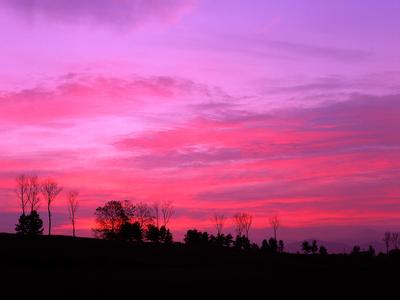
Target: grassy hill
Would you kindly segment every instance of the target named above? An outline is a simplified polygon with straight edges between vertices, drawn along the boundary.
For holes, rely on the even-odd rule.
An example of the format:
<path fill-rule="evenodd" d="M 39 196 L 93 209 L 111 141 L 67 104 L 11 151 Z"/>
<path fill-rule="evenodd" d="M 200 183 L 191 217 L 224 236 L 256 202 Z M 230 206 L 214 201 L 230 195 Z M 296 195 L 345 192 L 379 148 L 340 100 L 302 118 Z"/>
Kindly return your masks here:
<path fill-rule="evenodd" d="M 365 289 L 370 282 L 374 285 L 396 279 L 390 274 L 397 274 L 400 269 L 400 257 L 396 255 L 373 257 L 356 257 L 347 255 L 311 256 L 291 254 L 272 255 L 252 251 L 248 252 L 221 248 L 191 248 L 179 243 L 168 246 L 147 243 L 135 244 L 86 238 L 75 238 L 63 236 L 51 236 L 23 237 L 11 234 L 0 234 L 0 265 L 3 278 L 2 283 L 6 286 L 22 286 L 17 292 L 22 294 L 37 290 L 44 295 L 52 295 L 57 299 L 87 299 L 93 297 L 100 299 L 131 299 L 136 293 L 145 291 L 151 295 L 177 293 L 185 293 L 189 295 L 198 295 L 210 293 L 216 289 L 218 293 L 233 294 L 261 291 L 265 292 L 270 290 L 276 292 L 277 286 L 285 286 L 291 289 L 282 289 L 283 293 L 295 289 L 313 289 L 317 286 L 328 286 L 339 288 Z"/>

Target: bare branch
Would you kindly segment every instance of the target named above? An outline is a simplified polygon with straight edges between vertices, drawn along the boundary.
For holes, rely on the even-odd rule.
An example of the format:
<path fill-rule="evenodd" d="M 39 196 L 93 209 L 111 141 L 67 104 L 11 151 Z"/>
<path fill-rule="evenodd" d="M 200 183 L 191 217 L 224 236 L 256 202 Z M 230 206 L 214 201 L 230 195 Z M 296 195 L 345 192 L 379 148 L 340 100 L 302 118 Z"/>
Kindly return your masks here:
<path fill-rule="evenodd" d="M 213 220 L 217 230 L 217 234 L 220 235 L 222 233 L 224 225 L 226 221 L 226 217 L 222 214 L 215 213 L 213 217 Z"/>
<path fill-rule="evenodd" d="M 48 216 L 49 219 L 48 234 L 51 235 L 51 205 L 55 200 L 62 190 L 62 188 L 58 183 L 51 179 L 47 179 L 45 180 L 44 180 L 41 186 L 41 192 L 43 196 L 43 197 L 47 204 Z"/>
<path fill-rule="evenodd" d="M 153 214 L 152 213 L 152 209 L 145 203 L 139 202 L 135 207 L 135 218 L 142 228 L 146 227 L 148 224 L 152 224 L 154 220 Z"/>
<path fill-rule="evenodd" d="M 39 181 L 37 176 L 31 176 L 29 177 L 28 178 L 28 183 L 27 198 L 27 202 L 30 207 L 30 211 L 32 214 L 32 212 L 37 210 L 39 206 L 40 199 L 38 196 L 40 192 L 40 186 Z"/>
<path fill-rule="evenodd" d="M 241 236 L 244 234 L 248 239 L 249 233 L 249 231 L 251 227 L 252 221 L 252 215 L 245 213 L 236 213 L 233 218 L 236 225 L 236 230 L 238 235 Z"/>
<path fill-rule="evenodd" d="M 28 195 L 29 183 L 29 179 L 26 175 L 22 174 L 23 175 L 19 175 L 16 179 L 17 185 L 16 192 L 18 199 L 19 199 L 22 211 L 22 214 L 25 215 L 25 209 L 28 203 Z"/>
<path fill-rule="evenodd" d="M 161 227 L 159 227 L 160 215 L 160 206 L 161 206 L 159 202 L 154 202 L 152 206 L 153 214 L 156 224 L 156 227 L 159 228 Z"/>
<path fill-rule="evenodd" d="M 161 210 L 163 221 L 163 226 L 167 227 L 168 224 L 172 216 L 174 215 L 175 211 L 172 201 L 164 201 L 161 205 Z"/>
<path fill-rule="evenodd" d="M 274 231 L 274 239 L 277 240 L 277 230 L 280 226 L 280 220 L 278 216 L 276 215 L 275 215 L 271 217 L 269 221 Z"/>
<path fill-rule="evenodd" d="M 69 191 L 67 194 L 67 201 L 69 217 L 71 221 L 73 230 L 73 237 L 77 236 L 76 235 L 75 227 L 76 221 L 76 213 L 78 206 L 78 194 L 80 194 L 76 191 Z"/>

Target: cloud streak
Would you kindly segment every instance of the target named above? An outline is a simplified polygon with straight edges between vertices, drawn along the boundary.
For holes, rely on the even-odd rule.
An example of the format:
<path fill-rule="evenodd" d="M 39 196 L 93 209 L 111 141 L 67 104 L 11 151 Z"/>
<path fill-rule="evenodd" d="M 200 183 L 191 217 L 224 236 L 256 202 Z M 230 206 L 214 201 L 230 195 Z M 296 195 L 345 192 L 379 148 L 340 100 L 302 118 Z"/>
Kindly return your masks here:
<path fill-rule="evenodd" d="M 11 9 L 18 13 L 18 15 L 31 22 L 34 22 L 43 18 L 55 22 L 67 23 L 72 25 L 77 23 L 84 24 L 90 24 L 102 26 L 108 26 L 125 29 L 133 29 L 144 23 L 155 21 L 158 22 L 171 22 L 177 19 L 181 13 L 192 6 L 194 1 L 168 0 L 151 0 L 147 1 L 137 0 L 124 0 L 120 1 L 108 0 L 100 0 L 96 1 L 84 0 L 22 0 L 18 1 L 6 0 L 1 0 L 0 4 L 2 7 Z"/>

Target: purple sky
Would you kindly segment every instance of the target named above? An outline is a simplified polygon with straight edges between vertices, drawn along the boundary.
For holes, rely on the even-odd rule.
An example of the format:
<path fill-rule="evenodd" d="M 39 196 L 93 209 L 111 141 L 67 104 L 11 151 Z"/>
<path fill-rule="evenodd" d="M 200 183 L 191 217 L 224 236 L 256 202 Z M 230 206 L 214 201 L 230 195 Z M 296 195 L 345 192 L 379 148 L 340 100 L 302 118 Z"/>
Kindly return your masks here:
<path fill-rule="evenodd" d="M 254 240 L 271 235 L 268 223 L 269 216 L 279 214 L 282 224 L 282 238 L 293 240 L 314 237 L 331 240 L 379 240 L 384 230 L 398 230 L 400 226 L 400 45 L 400 1 L 344 1 L 276 1 L 80 0 L 0 0 L 0 214 L 0 231 L 12 231 L 19 209 L 13 190 L 16 174 L 25 173 L 54 177 L 67 189 L 79 189 L 81 199 L 79 234 L 88 235 L 93 224 L 93 210 L 107 200 L 128 198 L 146 202 L 172 200 L 178 210 L 171 227 L 178 233 L 191 227 L 213 231 L 210 218 L 215 211 L 230 216 L 239 210 L 254 214 Z M 69 232 L 64 195 L 54 206 L 56 214 L 55 233 Z"/>

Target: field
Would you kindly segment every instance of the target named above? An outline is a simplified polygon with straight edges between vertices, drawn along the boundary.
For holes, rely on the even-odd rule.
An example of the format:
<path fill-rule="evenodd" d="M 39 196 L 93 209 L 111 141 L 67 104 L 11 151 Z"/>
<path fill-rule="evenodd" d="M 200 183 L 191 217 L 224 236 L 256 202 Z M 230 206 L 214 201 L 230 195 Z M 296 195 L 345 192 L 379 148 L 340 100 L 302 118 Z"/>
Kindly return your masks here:
<path fill-rule="evenodd" d="M 168 246 L 148 243 L 136 244 L 87 238 L 76 238 L 61 236 L 51 236 L 23 237 L 10 234 L 0 234 L 0 246 L 1 271 L 4 278 L 2 282 L 5 288 L 24 287 L 19 290 L 22 294 L 32 294 L 56 297 L 53 299 L 86 299 L 90 298 L 105 299 L 131 299 L 141 294 L 166 296 L 178 293 L 187 297 L 212 294 L 228 295 L 237 294 L 262 293 L 269 294 L 313 291 L 318 287 L 330 288 L 330 293 L 337 293 L 341 290 L 366 291 L 397 281 L 397 274 L 400 264 L 400 259 L 397 255 L 372 257 L 343 255 L 307 255 L 291 254 L 269 255 L 265 253 L 250 251 L 249 252 L 220 248 L 191 248 L 179 243 Z"/>

